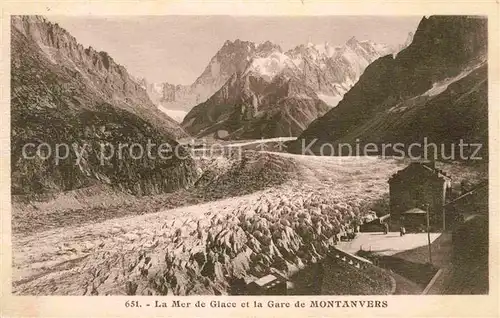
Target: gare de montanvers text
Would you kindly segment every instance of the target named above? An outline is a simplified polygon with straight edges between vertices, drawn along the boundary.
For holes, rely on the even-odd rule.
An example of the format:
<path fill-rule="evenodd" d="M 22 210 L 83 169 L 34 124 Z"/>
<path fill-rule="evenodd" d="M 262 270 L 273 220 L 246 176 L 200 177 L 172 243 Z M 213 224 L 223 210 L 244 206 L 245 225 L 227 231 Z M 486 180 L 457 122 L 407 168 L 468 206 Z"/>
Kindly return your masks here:
<path fill-rule="evenodd" d="M 222 309 L 227 308 L 308 308 L 385 308 L 389 306 L 387 300 L 340 300 L 336 299 L 332 300 L 299 300 L 287 301 L 265 300 L 233 301 L 225 301 L 213 300 L 209 301 L 201 300 L 192 301 L 188 300 L 163 300 L 158 299 L 150 301 L 138 300 L 130 300 L 125 302 L 125 307 L 130 308 L 205 308 L 218 308 Z"/>

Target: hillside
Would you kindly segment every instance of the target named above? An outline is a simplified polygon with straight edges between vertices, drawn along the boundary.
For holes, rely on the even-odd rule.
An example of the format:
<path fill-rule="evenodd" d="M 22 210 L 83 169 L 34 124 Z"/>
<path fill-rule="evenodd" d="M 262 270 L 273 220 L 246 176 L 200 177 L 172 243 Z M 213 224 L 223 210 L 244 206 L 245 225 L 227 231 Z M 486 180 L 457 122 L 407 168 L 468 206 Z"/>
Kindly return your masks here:
<path fill-rule="evenodd" d="M 109 184 L 136 194 L 158 193 L 183 187 L 191 183 L 195 175 L 192 160 L 151 160 L 146 155 L 134 160 L 126 151 L 122 161 L 115 156 L 101 164 L 103 144 L 115 146 L 132 142 L 146 146 L 149 140 L 155 144 L 168 143 L 173 147 L 177 146 L 176 137 L 187 136 L 176 122 L 158 110 L 149 99 L 146 92 L 131 79 L 124 67 L 117 64 L 104 52 L 97 52 L 90 48 L 85 49 L 65 30 L 39 16 L 14 16 L 12 20 L 11 101 L 11 148 L 12 194 L 21 194 L 65 191 L 100 183 Z M 23 146 L 33 143 L 32 152 L 39 144 L 47 143 L 44 155 L 49 159 L 36 158 L 30 159 L 23 156 Z M 68 157 L 57 162 L 54 157 L 57 144 L 68 145 L 69 153 L 61 152 Z M 77 153 L 81 154 L 81 158 L 77 158 Z M 52 153 L 48 153 L 49 146 Z"/>
<path fill-rule="evenodd" d="M 312 150 L 318 153 L 321 144 L 355 143 L 358 138 L 363 145 L 370 142 L 379 143 L 404 143 L 423 142 L 424 137 L 437 144 L 444 143 L 459 143 L 461 138 L 467 143 L 475 142 L 483 144 L 483 157 L 487 150 L 487 56 L 487 20 L 479 17 L 455 16 L 433 16 L 422 19 L 410 45 L 395 56 L 387 56 L 380 58 L 367 67 L 360 79 L 335 108 L 313 122 L 290 147 L 292 152 L 301 152 L 301 143 L 315 142 Z M 450 148 L 446 149 L 446 155 L 450 154 Z"/>

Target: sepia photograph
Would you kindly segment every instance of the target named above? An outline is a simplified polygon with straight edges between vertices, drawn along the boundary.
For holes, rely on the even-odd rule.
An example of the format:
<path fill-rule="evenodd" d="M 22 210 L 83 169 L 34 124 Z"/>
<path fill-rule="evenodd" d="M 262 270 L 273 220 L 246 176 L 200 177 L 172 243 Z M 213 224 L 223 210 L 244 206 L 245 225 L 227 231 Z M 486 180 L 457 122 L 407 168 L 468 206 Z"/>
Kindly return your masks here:
<path fill-rule="evenodd" d="M 265 15 L 68 15 L 47 13 L 43 15 L 10 15 L 10 177 L 12 270 L 11 289 L 15 296 L 275 296 L 486 295 L 490 294 L 488 74 L 488 16 L 478 15 L 335 15 L 309 16 Z M 339 298 L 318 298 L 307 303 L 312 308 L 340 307 Z M 358 306 L 385 308 L 388 302 L 377 297 Z M 159 297 L 150 303 L 152 307 L 173 306 Z M 207 307 L 226 307 L 227 301 L 209 303 Z"/>

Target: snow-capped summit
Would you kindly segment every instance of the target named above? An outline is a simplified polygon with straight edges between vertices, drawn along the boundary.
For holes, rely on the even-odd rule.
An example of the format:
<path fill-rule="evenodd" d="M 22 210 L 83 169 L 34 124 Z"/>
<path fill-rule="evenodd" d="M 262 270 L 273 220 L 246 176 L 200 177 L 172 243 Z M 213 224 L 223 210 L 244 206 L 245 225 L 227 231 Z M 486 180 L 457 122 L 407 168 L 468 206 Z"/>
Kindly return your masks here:
<path fill-rule="evenodd" d="M 331 45 L 327 42 L 324 43 L 315 45 L 314 44 L 314 49 L 320 54 L 328 57 L 332 57 L 335 52 L 335 47 L 329 46 Z"/>
<path fill-rule="evenodd" d="M 256 75 L 264 77 L 268 80 L 272 80 L 276 75 L 283 71 L 286 67 L 290 67 L 293 64 L 288 56 L 280 52 L 274 52 L 265 57 L 257 57 L 252 60 L 247 68 L 246 73 L 251 72 L 255 73 Z"/>
<path fill-rule="evenodd" d="M 346 42 L 346 46 L 355 46 L 359 44 L 359 43 L 355 36 L 353 36 Z"/>
<path fill-rule="evenodd" d="M 302 45 L 296 47 L 286 52 L 300 71 L 297 75 L 301 77 L 303 81 L 313 88 L 323 100 L 333 107 L 339 102 L 345 92 L 351 88 L 367 66 L 376 59 L 387 54 L 391 53 L 391 49 L 387 45 L 379 44 L 369 41 L 358 41 L 355 37 L 351 37 L 344 45 L 337 47 L 333 47 L 329 43 Z"/>
<path fill-rule="evenodd" d="M 267 41 L 258 45 L 256 49 L 256 55 L 262 56 L 276 51 L 278 52 L 282 52 L 282 50 L 280 46 L 276 44 L 269 41 Z"/>
<path fill-rule="evenodd" d="M 233 41 L 227 40 L 213 57 L 201 75 L 190 85 L 174 85 L 167 83 L 152 86 L 147 89 L 152 98 L 163 110 L 167 109 L 189 111 L 193 106 L 204 102 L 222 87 L 236 73 L 268 82 L 272 82 L 278 75 L 284 78 L 292 78 L 303 83 L 315 91 L 322 100 L 332 107 L 336 106 L 345 92 L 351 88 L 367 66 L 376 59 L 392 52 L 388 46 L 370 41 L 359 41 L 353 36 L 343 46 L 335 47 L 326 42 L 318 44 L 311 43 L 299 45 L 285 52 L 279 45 L 270 41 L 266 41 L 259 44 L 238 39 Z"/>
<path fill-rule="evenodd" d="M 255 43 L 247 41 L 242 41 L 237 38 L 234 42 L 226 41 L 223 47 L 217 52 L 203 72 L 196 80 L 193 84 L 193 86 L 208 86 L 215 87 L 217 90 L 234 72 L 241 71 L 245 68 L 248 61 L 254 54 L 256 49 Z"/>
<path fill-rule="evenodd" d="M 254 57 L 249 62 L 244 72 L 244 75 L 251 73 L 253 76 L 260 77 L 267 81 L 271 81 L 274 77 L 282 72 L 285 68 L 296 68 L 296 67 L 290 57 L 283 52 L 280 46 L 269 41 L 266 41 L 258 46 Z"/>
<path fill-rule="evenodd" d="M 220 135 L 219 131 L 229 138 L 252 138 L 286 136 L 296 136 L 313 120 L 325 113 L 330 107 L 335 107 L 342 97 L 356 82 L 368 64 L 387 53 L 387 46 L 367 41 L 361 42 L 353 37 L 339 48 L 331 47 L 328 43 L 300 45 L 284 53 L 279 46 L 268 41 L 257 46 L 254 56 L 249 60 L 244 72 L 235 72 L 217 92 L 205 102 L 199 104 L 187 114 L 182 124 L 183 129 L 196 136 Z"/>
<path fill-rule="evenodd" d="M 364 71 L 358 82 L 352 87 L 339 104 L 325 115 L 311 123 L 298 139 L 300 142 L 292 143 L 288 149 L 299 154 L 302 145 L 312 140 L 321 141 L 315 144 L 316 149 L 321 149 L 323 143 L 327 144 L 348 143 L 354 144 L 354 140 L 361 140 L 365 143 L 385 144 L 397 141 L 404 145 L 425 137 L 433 140 L 437 143 L 453 143 L 463 139 L 474 140 L 479 143 L 487 145 L 488 110 L 487 33 L 488 20 L 483 17 L 439 15 L 421 19 L 414 37 L 409 34 L 407 44 L 412 43 L 395 56 L 383 56 L 372 63 Z M 360 46 L 366 51 L 370 45 L 360 42 Z"/>
<path fill-rule="evenodd" d="M 243 71 L 246 67 L 250 59 L 255 56 L 256 48 L 255 43 L 237 39 L 233 41 L 227 40 L 219 50 L 212 58 L 207 66 L 199 77 L 190 85 L 176 85 L 168 83 L 151 84 L 148 89 L 151 99 L 164 111 L 176 118 L 182 120 L 182 114 L 187 112 L 194 106 L 203 102 L 216 92 L 234 73 Z"/>

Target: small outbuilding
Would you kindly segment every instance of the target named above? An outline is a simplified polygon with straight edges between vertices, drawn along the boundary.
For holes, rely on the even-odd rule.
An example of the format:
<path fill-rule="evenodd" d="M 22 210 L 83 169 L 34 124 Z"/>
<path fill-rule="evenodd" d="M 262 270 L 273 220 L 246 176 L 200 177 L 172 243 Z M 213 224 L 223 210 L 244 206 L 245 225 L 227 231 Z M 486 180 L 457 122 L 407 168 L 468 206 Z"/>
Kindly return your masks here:
<path fill-rule="evenodd" d="M 416 232 L 421 232 L 426 230 L 427 219 L 427 211 L 417 208 L 413 208 L 409 210 L 402 213 L 402 224 L 407 231 Z"/>

